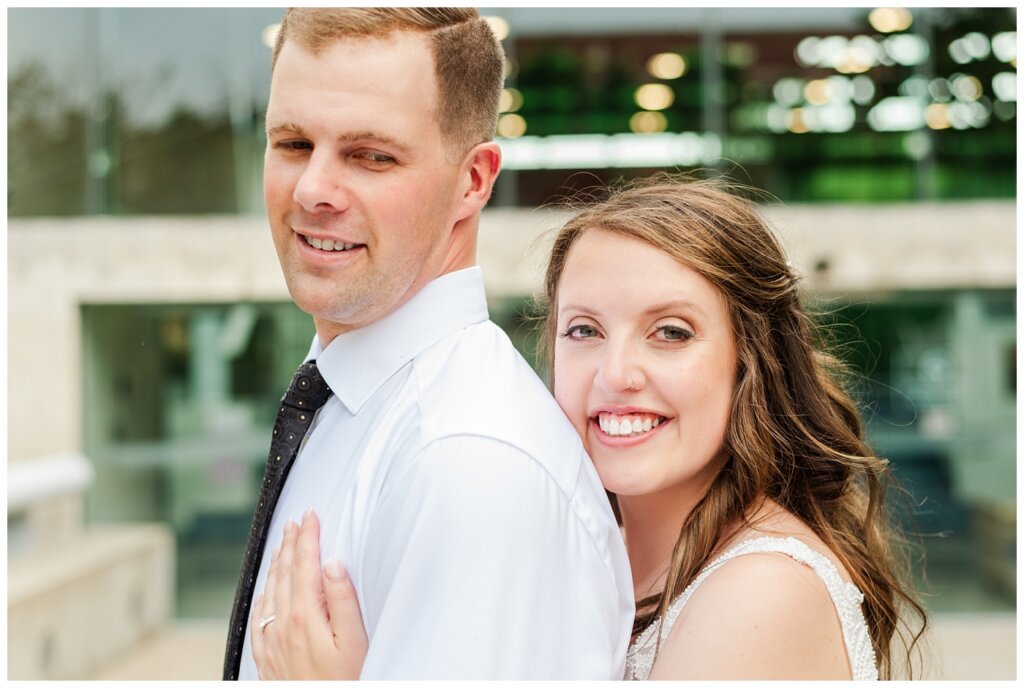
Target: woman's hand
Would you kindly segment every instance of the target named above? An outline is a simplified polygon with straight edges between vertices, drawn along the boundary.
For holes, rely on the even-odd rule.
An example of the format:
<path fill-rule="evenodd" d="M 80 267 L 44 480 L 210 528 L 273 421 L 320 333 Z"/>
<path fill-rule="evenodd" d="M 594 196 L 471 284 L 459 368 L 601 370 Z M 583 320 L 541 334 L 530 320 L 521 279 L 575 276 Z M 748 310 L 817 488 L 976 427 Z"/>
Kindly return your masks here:
<path fill-rule="evenodd" d="M 256 598 L 250 622 L 251 646 L 261 680 L 323 679 L 354 680 L 359 678 L 368 645 L 354 588 L 341 564 L 335 560 L 328 560 L 321 571 L 319 552 L 319 522 L 311 510 L 304 515 L 301 527 L 288 520 L 281 546 L 274 554 L 263 594 Z"/>

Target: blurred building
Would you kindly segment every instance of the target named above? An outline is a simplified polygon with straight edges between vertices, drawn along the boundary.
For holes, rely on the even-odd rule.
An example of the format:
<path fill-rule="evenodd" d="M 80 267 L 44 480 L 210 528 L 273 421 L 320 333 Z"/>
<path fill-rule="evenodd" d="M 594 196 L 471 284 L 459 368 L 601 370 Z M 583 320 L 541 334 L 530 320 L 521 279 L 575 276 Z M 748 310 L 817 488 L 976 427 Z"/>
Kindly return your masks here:
<path fill-rule="evenodd" d="M 621 179 L 676 169 L 728 173 L 781 199 L 766 209 L 842 353 L 864 376 L 855 391 L 867 415 L 871 442 L 893 462 L 914 503 L 905 519 L 925 534 L 931 610 L 938 613 L 1014 612 L 1016 584 L 1016 14 L 1014 9 L 488 9 L 509 56 L 499 129 L 505 164 L 492 206 L 484 214 L 480 251 L 493 316 L 532 359 L 536 338 L 529 322 L 549 231 L 565 216 L 555 201 Z M 9 9 L 8 10 L 8 447 L 9 649 L 11 678 L 85 678 L 171 620 L 207 619 L 225 626 L 278 399 L 313 336 L 312 322 L 290 303 L 261 211 L 262 122 L 277 9 Z M 110 630 L 96 633 L 96 615 L 105 615 Z"/>

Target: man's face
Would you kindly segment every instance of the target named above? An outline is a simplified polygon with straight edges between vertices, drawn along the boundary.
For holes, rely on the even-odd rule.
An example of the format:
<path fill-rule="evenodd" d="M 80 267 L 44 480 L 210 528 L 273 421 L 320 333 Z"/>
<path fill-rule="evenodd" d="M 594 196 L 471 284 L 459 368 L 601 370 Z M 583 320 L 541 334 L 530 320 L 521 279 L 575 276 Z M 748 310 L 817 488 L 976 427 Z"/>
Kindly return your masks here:
<path fill-rule="evenodd" d="M 356 38 L 337 41 L 318 55 L 293 42 L 286 42 L 279 54 L 272 78 L 266 124 L 268 135 L 264 174 L 265 201 L 276 249 L 291 296 L 299 307 L 313 315 L 321 341 L 327 343 L 336 335 L 372 323 L 394 310 L 432 279 L 447 270 L 454 224 L 462 218 L 460 163 L 449 161 L 435 116 L 437 97 L 432 54 L 425 35 L 398 31 L 385 38 Z"/>

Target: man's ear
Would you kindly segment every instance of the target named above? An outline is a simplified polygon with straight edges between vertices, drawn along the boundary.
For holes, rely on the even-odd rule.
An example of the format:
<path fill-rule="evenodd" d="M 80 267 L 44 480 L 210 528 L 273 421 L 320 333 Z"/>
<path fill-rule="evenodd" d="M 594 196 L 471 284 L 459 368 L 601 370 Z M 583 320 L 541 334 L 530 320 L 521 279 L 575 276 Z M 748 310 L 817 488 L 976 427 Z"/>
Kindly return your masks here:
<path fill-rule="evenodd" d="M 494 184 L 500 170 L 501 158 L 500 148 L 496 142 L 489 141 L 478 144 L 471 149 L 463 162 L 461 195 L 458 220 L 462 220 L 482 210 L 490 198 Z"/>

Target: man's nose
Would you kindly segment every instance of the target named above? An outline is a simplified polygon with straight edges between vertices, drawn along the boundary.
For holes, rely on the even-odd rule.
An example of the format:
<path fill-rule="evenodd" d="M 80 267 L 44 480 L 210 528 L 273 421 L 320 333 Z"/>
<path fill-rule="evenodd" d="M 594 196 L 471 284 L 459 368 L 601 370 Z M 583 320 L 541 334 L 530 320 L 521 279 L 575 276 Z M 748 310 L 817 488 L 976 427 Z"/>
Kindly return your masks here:
<path fill-rule="evenodd" d="M 293 198 L 304 210 L 311 213 L 330 212 L 338 212 L 346 209 L 350 203 L 343 162 L 330 152 L 314 150 L 295 186 Z"/>

